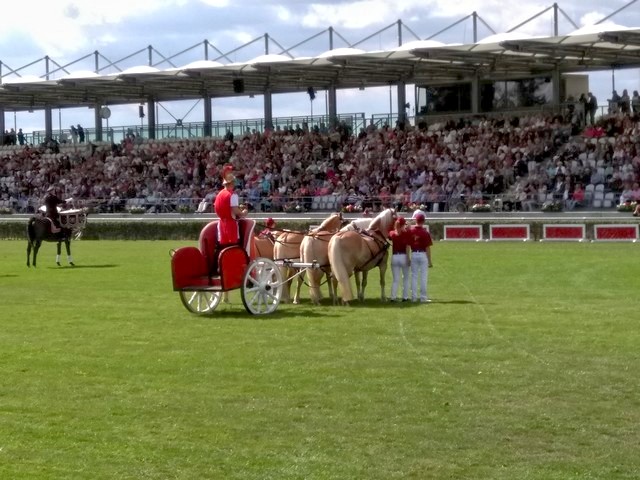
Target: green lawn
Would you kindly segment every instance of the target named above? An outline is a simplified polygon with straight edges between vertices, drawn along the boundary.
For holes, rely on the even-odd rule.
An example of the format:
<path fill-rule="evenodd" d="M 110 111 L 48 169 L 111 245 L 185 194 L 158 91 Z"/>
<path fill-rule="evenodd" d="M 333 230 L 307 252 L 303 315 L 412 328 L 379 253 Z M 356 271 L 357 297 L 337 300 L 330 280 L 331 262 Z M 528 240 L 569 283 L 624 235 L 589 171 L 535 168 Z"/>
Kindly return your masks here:
<path fill-rule="evenodd" d="M 0 241 L 0 479 L 422 479 L 636 479 L 640 477 L 640 335 L 637 287 L 640 270 L 640 245 L 616 243 L 438 243 L 433 247 L 435 267 L 430 270 L 430 305 L 380 303 L 377 275 L 371 275 L 365 305 L 311 307 L 305 287 L 303 305 L 281 305 L 272 316 L 254 317 L 244 311 L 238 291 L 209 318 L 189 314 L 171 288 L 169 250 L 189 242 L 82 241 L 73 243 L 75 267 L 55 267 L 53 244 L 43 245 L 37 269 L 26 269 L 25 242 Z"/>

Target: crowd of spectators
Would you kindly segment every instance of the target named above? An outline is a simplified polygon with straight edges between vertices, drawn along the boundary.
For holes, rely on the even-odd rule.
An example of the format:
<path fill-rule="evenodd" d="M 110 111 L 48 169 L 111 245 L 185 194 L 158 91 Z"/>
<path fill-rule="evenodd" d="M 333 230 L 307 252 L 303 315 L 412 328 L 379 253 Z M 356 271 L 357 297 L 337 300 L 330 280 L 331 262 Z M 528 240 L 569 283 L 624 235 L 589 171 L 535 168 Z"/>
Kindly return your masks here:
<path fill-rule="evenodd" d="M 190 210 L 209 194 L 219 191 L 221 165 L 232 163 L 238 179 L 237 190 L 249 207 L 257 211 L 298 211 L 311 209 L 314 196 L 333 196 L 336 205 L 370 210 L 389 205 L 405 210 L 419 205 L 429 211 L 442 211 L 451 207 L 464 209 L 498 199 L 504 209 L 531 210 L 552 199 L 571 209 L 586 204 L 586 185 L 602 184 L 621 201 L 640 200 L 640 117 L 634 111 L 607 115 L 594 124 L 576 130 L 573 116 L 533 114 L 517 117 L 492 118 L 476 116 L 441 123 L 376 127 L 372 124 L 355 133 L 344 123 L 331 131 L 303 127 L 215 138 L 145 141 L 129 136 L 120 144 L 71 143 L 54 150 L 50 145 L 34 146 L 26 145 L 0 152 L 0 200 L 15 211 L 28 212 L 37 207 L 49 185 L 61 187 L 66 196 L 85 201 L 101 211 L 121 211 L 134 204 L 153 211 Z"/>

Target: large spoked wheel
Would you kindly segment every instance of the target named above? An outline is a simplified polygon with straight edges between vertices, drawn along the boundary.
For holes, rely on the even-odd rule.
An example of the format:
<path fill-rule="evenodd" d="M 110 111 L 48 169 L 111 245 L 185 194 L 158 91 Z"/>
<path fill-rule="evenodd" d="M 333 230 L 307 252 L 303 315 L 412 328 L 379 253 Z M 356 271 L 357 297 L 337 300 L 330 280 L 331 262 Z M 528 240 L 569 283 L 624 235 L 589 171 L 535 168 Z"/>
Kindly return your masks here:
<path fill-rule="evenodd" d="M 193 313 L 201 315 L 210 314 L 216 309 L 222 297 L 222 293 L 217 291 L 214 292 L 210 291 L 180 291 L 179 294 L 182 302 L 186 309 Z"/>
<path fill-rule="evenodd" d="M 272 260 L 265 258 L 258 258 L 250 263 L 244 275 L 241 292 L 242 301 L 247 311 L 255 315 L 262 315 L 274 312 L 277 308 L 280 302 L 283 290 L 283 283 L 280 269 Z"/>

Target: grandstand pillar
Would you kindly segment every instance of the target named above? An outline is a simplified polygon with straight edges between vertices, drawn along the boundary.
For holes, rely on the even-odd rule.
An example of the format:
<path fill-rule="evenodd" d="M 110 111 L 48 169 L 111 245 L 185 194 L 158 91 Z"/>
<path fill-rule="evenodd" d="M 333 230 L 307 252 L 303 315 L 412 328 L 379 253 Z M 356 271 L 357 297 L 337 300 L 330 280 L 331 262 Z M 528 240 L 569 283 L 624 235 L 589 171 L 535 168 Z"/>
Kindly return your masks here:
<path fill-rule="evenodd" d="M 471 93 L 470 91 L 471 99 L 471 113 L 475 114 L 479 113 L 480 95 L 480 81 L 479 76 L 476 72 L 471 81 Z"/>
<path fill-rule="evenodd" d="M 337 121 L 338 117 L 337 112 L 336 87 L 332 84 L 328 89 L 328 113 L 329 117 L 328 122 L 330 129 L 336 126 L 338 122 Z"/>
<path fill-rule="evenodd" d="M 101 142 L 103 138 L 102 133 L 103 133 L 102 124 L 102 117 L 101 112 L 102 104 L 98 102 L 94 107 L 94 112 L 95 134 L 95 141 Z"/>
<path fill-rule="evenodd" d="M 552 80 L 552 103 L 555 109 L 559 109 L 561 101 L 560 95 L 561 85 L 561 78 L 560 71 L 558 67 L 556 67 L 553 72 L 551 82 Z"/>
<path fill-rule="evenodd" d="M 406 122 L 406 83 L 403 81 L 399 81 L 397 84 L 397 96 L 398 122 Z"/>
<path fill-rule="evenodd" d="M 4 133 L 6 128 L 5 125 L 5 111 L 4 107 L 0 106 L 0 146 L 4 144 Z"/>
<path fill-rule="evenodd" d="M 151 140 L 156 138 L 156 107 L 154 98 L 149 96 L 147 104 L 147 116 L 148 138 Z"/>
<path fill-rule="evenodd" d="M 272 99 L 272 94 L 269 88 L 264 91 L 264 112 L 265 130 L 273 130 L 273 122 Z"/>
<path fill-rule="evenodd" d="M 52 110 L 50 106 L 46 106 L 44 110 L 45 130 L 45 140 L 48 140 L 53 138 L 52 133 Z"/>
<path fill-rule="evenodd" d="M 210 95 L 207 94 L 203 96 L 204 102 L 204 122 L 203 135 L 206 137 L 212 137 L 212 101 Z"/>

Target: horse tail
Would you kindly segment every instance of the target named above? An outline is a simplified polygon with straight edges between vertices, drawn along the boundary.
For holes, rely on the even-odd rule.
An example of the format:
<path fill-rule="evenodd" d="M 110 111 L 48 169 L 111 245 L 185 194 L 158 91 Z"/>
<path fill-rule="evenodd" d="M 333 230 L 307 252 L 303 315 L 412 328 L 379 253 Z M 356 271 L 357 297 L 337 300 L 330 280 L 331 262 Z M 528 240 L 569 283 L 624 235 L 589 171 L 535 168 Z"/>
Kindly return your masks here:
<path fill-rule="evenodd" d="M 348 302 L 352 300 L 353 296 L 350 278 L 350 274 L 345 263 L 344 254 L 344 247 L 341 243 L 343 238 L 339 233 L 331 238 L 329 245 L 328 255 L 332 273 L 339 285 L 341 290 L 343 302 Z"/>

